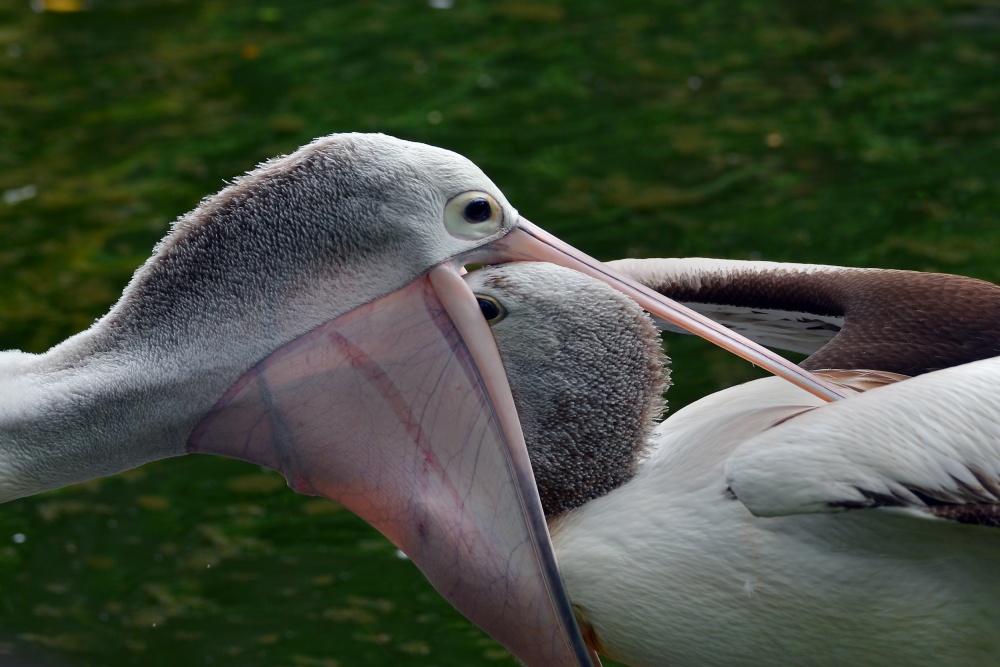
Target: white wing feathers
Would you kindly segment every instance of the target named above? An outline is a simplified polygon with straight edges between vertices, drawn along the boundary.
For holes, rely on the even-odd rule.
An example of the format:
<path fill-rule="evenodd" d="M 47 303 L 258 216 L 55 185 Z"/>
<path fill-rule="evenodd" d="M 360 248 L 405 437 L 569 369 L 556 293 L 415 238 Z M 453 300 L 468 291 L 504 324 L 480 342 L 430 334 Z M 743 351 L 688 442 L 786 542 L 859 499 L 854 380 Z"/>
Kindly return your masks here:
<path fill-rule="evenodd" d="M 734 451 L 725 468 L 731 489 L 753 514 L 763 516 L 838 511 L 854 508 L 875 507 L 911 508 L 929 516 L 952 516 L 941 507 L 1000 504 L 1000 381 L 1000 358 L 980 361 L 923 375 L 807 411 L 748 440 Z"/>

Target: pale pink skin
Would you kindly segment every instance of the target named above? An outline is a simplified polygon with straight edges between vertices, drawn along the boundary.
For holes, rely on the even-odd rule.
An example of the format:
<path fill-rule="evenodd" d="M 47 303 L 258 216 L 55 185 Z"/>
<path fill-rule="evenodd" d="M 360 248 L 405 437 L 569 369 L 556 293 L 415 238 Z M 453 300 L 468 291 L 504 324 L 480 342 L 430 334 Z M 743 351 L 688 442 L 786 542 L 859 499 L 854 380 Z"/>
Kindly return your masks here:
<path fill-rule="evenodd" d="M 189 450 L 240 458 L 280 471 L 296 491 L 336 500 L 374 526 L 410 557 L 435 587 L 454 606 L 528 665 L 586 665 L 588 657 L 559 579 L 517 415 L 495 343 L 475 299 L 455 268 L 443 264 L 404 288 L 332 320 L 271 354 L 238 381 L 190 436 Z"/>

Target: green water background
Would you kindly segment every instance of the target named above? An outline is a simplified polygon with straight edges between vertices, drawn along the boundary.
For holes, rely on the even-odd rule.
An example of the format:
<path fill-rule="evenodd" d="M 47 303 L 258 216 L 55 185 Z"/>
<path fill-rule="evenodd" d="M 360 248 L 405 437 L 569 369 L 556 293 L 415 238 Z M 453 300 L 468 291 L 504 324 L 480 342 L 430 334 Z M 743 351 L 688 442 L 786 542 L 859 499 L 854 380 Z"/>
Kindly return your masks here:
<path fill-rule="evenodd" d="M 333 131 L 380 131 L 457 150 L 481 165 L 524 215 L 601 259 L 631 256 L 713 256 L 947 271 L 1000 281 L 1000 8 L 993 2 L 563 1 L 256 2 L 165 0 L 49 0 L 48 6 L 86 11 L 40 12 L 46 2 L 0 0 L 0 346 L 39 352 L 85 327 L 107 310 L 173 219 L 255 163 Z M 0 507 L 0 665 L 62 666 L 189 665 L 294 666 L 515 664 L 504 652 L 444 604 L 393 547 L 345 510 L 288 492 L 281 477 L 238 462 L 190 456 Z M 666 342 L 676 365 L 673 407 L 754 375 L 749 365 L 678 336 Z"/>

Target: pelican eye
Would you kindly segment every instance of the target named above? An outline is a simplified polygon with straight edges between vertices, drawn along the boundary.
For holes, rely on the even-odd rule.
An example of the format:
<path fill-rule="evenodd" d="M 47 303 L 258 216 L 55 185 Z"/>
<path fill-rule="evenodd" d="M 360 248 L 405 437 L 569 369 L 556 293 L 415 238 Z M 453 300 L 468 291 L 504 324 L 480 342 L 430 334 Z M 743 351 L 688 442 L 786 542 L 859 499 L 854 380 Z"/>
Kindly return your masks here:
<path fill-rule="evenodd" d="M 478 191 L 470 191 L 458 195 L 449 200 L 445 206 L 444 216 L 446 228 L 450 234 L 456 237 L 469 240 L 476 240 L 488 237 L 499 230 L 504 220 L 504 213 L 502 208 L 492 196 L 484 192 Z"/>
<path fill-rule="evenodd" d="M 484 317 L 489 325 L 495 324 L 505 318 L 507 314 L 506 309 L 495 298 L 481 295 L 476 295 L 477 301 Z"/>
<path fill-rule="evenodd" d="M 482 223 L 488 221 L 492 216 L 492 207 L 489 201 L 484 198 L 480 197 L 467 203 L 463 211 L 464 218 L 470 223 Z"/>

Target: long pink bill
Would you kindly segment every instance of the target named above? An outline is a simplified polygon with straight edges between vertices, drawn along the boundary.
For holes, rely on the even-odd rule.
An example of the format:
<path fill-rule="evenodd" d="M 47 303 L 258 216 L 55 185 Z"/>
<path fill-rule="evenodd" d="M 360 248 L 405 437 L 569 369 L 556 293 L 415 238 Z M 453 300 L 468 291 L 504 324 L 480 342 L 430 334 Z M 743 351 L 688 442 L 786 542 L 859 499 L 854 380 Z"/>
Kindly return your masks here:
<path fill-rule="evenodd" d="M 577 270 L 602 280 L 632 298 L 646 310 L 721 347 L 774 374 L 784 378 L 824 400 L 833 401 L 846 397 L 844 392 L 778 355 L 692 310 L 646 287 L 564 242 L 522 217 L 512 231 L 472 255 L 469 260 L 485 263 L 498 263 L 508 261 L 546 261 Z"/>
<path fill-rule="evenodd" d="M 188 449 L 243 459 L 280 471 L 295 490 L 336 500 L 369 522 L 409 556 L 445 599 L 529 666 L 579 666 L 592 665 L 560 580 L 522 434 L 498 352 L 474 296 L 454 268 L 444 264 L 400 290 L 331 321 L 277 350 L 244 375 L 192 433 Z"/>

